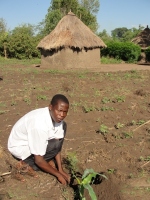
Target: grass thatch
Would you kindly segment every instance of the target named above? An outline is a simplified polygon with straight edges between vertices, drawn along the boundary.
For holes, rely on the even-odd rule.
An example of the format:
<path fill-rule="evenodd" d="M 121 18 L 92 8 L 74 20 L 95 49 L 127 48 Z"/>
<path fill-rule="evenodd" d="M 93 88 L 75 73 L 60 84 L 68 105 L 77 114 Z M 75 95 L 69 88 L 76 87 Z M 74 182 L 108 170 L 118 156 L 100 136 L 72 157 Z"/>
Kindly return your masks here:
<path fill-rule="evenodd" d="M 132 42 L 140 46 L 141 46 L 142 49 L 144 49 L 148 47 L 149 45 L 150 47 L 150 30 L 147 25 L 147 28 L 146 28 L 136 37 L 132 40 Z"/>
<path fill-rule="evenodd" d="M 81 49 L 85 48 L 89 49 L 90 48 L 99 48 L 104 47 L 106 46 L 104 42 L 87 27 L 84 23 L 71 12 L 68 13 L 68 14 L 61 19 L 53 31 L 48 35 L 41 40 L 37 47 L 37 48 L 47 50 L 63 48 L 67 48 L 68 47 L 73 48 L 77 48 Z"/>

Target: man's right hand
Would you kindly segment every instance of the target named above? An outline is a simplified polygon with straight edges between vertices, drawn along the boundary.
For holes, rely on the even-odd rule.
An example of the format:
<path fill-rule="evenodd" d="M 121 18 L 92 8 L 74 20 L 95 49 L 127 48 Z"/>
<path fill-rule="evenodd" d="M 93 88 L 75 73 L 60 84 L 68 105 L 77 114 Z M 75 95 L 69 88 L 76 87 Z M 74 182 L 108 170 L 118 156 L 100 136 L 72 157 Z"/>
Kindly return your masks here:
<path fill-rule="evenodd" d="M 63 176 L 60 174 L 57 178 L 59 182 L 63 184 L 63 185 L 67 185 L 67 183 Z"/>

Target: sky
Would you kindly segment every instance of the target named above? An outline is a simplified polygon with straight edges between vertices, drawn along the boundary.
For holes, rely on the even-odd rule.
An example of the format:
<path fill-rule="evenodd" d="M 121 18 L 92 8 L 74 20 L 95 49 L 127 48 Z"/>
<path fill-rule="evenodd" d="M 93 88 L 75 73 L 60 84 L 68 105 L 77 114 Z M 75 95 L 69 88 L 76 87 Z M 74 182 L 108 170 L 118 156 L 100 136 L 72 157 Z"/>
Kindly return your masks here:
<path fill-rule="evenodd" d="M 97 15 L 97 19 L 99 26 L 98 32 L 102 32 L 105 28 L 106 32 L 110 34 L 112 33 L 110 32 L 116 28 L 125 27 L 129 29 L 133 27 L 138 28 L 139 26 L 140 25 L 145 27 L 148 25 L 150 28 L 150 0 L 100 0 L 100 7 L 99 11 Z M 28 24 L 36 25 L 44 19 L 48 9 L 50 5 L 50 0 L 0 0 L 0 18 L 3 18 L 5 21 L 9 30 L 13 30 L 16 27 L 23 24 Z"/>

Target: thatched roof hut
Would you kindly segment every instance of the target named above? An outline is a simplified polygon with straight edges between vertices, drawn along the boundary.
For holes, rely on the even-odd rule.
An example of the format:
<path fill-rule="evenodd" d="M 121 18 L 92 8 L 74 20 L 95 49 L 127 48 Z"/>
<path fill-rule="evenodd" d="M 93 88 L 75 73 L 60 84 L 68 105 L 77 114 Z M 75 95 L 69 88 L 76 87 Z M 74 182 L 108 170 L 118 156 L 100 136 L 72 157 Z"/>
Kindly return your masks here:
<path fill-rule="evenodd" d="M 100 63 L 100 48 L 105 47 L 107 47 L 106 46 L 102 40 L 96 35 L 78 18 L 71 12 L 68 13 L 68 14 L 61 19 L 53 31 L 48 35 L 41 40 L 37 47 L 41 52 L 41 66 L 53 68 L 85 68 L 98 67 Z"/>
<path fill-rule="evenodd" d="M 132 42 L 138 45 L 143 49 L 146 49 L 149 45 L 150 47 L 150 30 L 148 26 L 139 34 L 139 35 L 132 40 Z"/>

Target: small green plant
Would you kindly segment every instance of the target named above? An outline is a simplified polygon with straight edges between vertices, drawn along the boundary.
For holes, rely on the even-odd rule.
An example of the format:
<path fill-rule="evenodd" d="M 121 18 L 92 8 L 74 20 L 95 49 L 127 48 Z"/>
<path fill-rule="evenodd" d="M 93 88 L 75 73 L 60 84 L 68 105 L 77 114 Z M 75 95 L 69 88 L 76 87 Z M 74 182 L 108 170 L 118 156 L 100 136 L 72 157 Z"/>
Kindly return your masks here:
<path fill-rule="evenodd" d="M 101 109 L 101 111 L 107 111 L 109 110 L 112 111 L 116 110 L 112 107 L 103 106 Z"/>
<path fill-rule="evenodd" d="M 134 120 L 132 120 L 131 123 L 131 125 L 136 125 L 136 121 Z"/>
<path fill-rule="evenodd" d="M 79 175 L 77 164 L 78 166 L 78 160 L 76 155 L 75 152 L 70 152 L 72 153 L 68 153 L 67 158 L 67 167 L 71 173 L 73 178 L 77 181 L 79 195 L 79 199 L 82 200 L 86 200 L 86 198 L 84 196 L 84 189 L 87 189 L 92 200 L 97 200 L 96 194 L 95 193 L 91 185 L 94 181 L 96 177 L 96 176 L 100 176 L 106 179 L 108 178 L 104 175 L 96 172 L 92 169 L 85 169 L 85 171 L 83 173 L 82 177 L 78 177 L 78 173 Z"/>
<path fill-rule="evenodd" d="M 86 169 L 83 174 L 82 177 L 81 181 L 75 174 L 74 176 L 77 181 L 79 190 L 80 200 L 86 200 L 86 198 L 84 196 L 84 189 L 87 189 L 92 200 L 97 200 L 96 194 L 95 193 L 91 185 L 94 181 L 94 179 L 95 179 L 97 175 L 101 176 L 106 179 L 108 178 L 105 175 L 97 173 L 92 169 Z"/>
<path fill-rule="evenodd" d="M 106 125 L 102 124 L 99 129 L 99 132 L 105 135 L 107 132 L 108 134 L 108 127 Z"/>
<path fill-rule="evenodd" d="M 109 174 L 113 174 L 115 171 L 115 169 L 107 169 L 107 170 Z"/>
<path fill-rule="evenodd" d="M 6 107 L 6 104 L 4 102 L 0 102 L 0 107 Z"/>
<path fill-rule="evenodd" d="M 120 128 L 124 127 L 124 124 L 121 124 L 119 121 L 115 126 L 116 129 L 120 129 Z"/>
<path fill-rule="evenodd" d="M 86 105 L 82 107 L 84 112 L 87 113 L 91 111 L 95 111 L 96 109 L 93 105 L 88 107 L 87 105 Z"/>
<path fill-rule="evenodd" d="M 18 103 L 14 100 L 12 100 L 10 105 L 13 106 L 14 106 Z"/>
<path fill-rule="evenodd" d="M 115 98 L 117 102 L 125 102 L 125 97 L 123 96 L 116 96 Z"/>
<path fill-rule="evenodd" d="M 31 103 L 31 102 L 30 98 L 26 97 L 22 100 L 28 104 L 26 105 L 30 105 Z"/>
<path fill-rule="evenodd" d="M 37 100 L 47 100 L 47 96 L 43 95 L 38 95 L 37 98 Z"/>
<path fill-rule="evenodd" d="M 141 125 L 145 123 L 145 120 L 140 120 L 135 124 L 137 125 Z"/>
<path fill-rule="evenodd" d="M 100 101 L 104 104 L 111 102 L 110 101 L 110 99 L 106 97 L 105 97 Z"/>
<path fill-rule="evenodd" d="M 74 174 L 77 170 L 78 172 L 78 166 L 77 168 L 78 160 L 75 152 L 69 152 L 67 155 L 67 167 L 71 173 L 72 174 Z"/>
<path fill-rule="evenodd" d="M 150 161 L 150 156 L 144 157 L 142 156 L 141 155 L 139 160 L 142 161 Z"/>
<path fill-rule="evenodd" d="M 126 138 L 133 138 L 133 132 L 123 132 L 123 136 Z"/>

